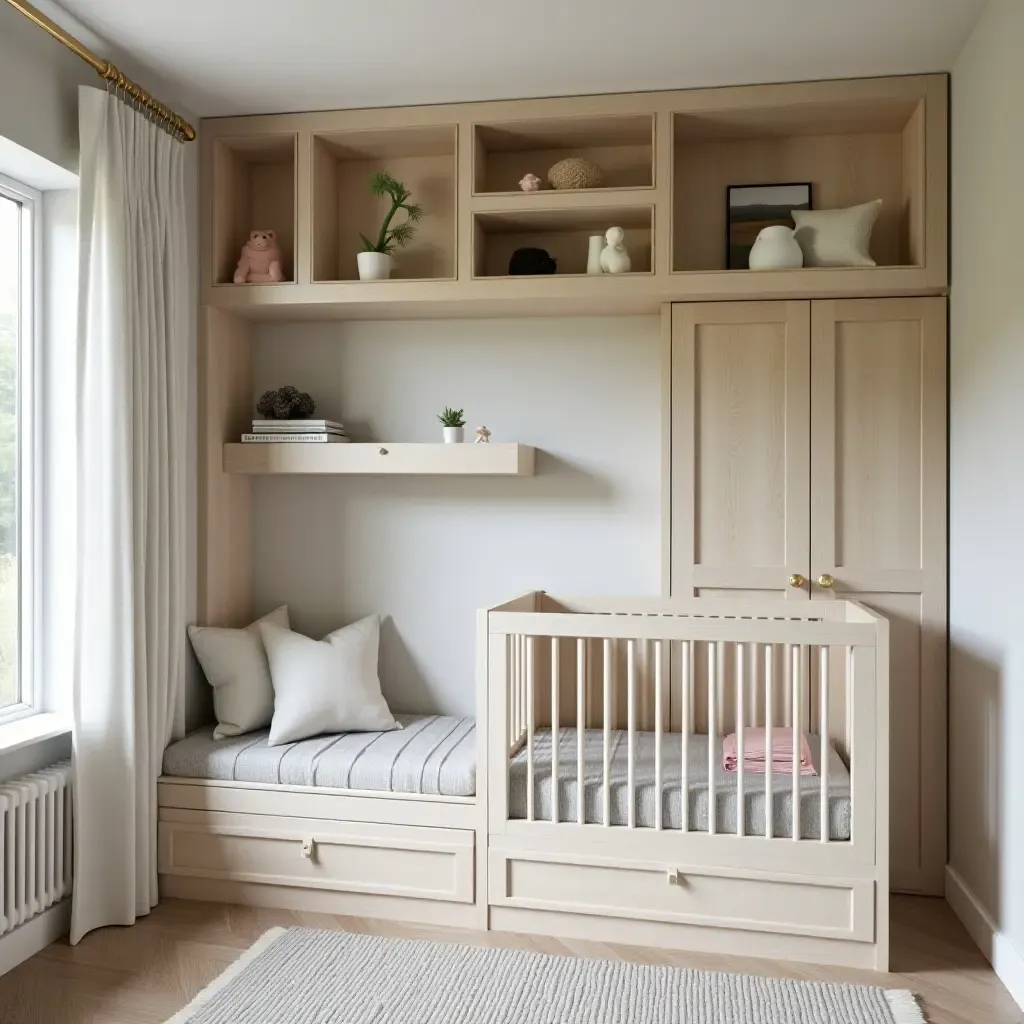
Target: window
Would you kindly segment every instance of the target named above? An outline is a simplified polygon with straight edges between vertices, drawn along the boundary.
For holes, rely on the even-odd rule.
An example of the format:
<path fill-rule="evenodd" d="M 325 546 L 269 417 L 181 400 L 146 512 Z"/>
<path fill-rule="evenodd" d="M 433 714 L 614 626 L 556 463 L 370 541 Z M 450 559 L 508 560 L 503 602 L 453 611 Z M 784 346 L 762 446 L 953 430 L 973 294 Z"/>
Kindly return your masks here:
<path fill-rule="evenodd" d="M 33 541 L 36 534 L 34 488 L 35 447 L 38 432 L 34 429 L 36 334 L 36 274 L 38 251 L 38 193 L 0 175 L 0 720 L 33 712 L 33 668 L 34 582 L 37 576 Z"/>

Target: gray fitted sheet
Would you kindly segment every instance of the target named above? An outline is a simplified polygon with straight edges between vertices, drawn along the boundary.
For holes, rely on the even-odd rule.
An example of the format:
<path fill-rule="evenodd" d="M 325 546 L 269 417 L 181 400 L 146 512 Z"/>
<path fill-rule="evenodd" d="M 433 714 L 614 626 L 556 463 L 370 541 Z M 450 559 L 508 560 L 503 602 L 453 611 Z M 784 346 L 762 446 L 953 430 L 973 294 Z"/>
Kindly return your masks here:
<path fill-rule="evenodd" d="M 395 715 L 403 728 L 397 731 L 326 735 L 275 747 L 267 747 L 268 729 L 219 740 L 213 738 L 213 725 L 196 731 L 166 748 L 163 760 L 163 774 L 176 777 L 452 796 L 474 796 L 476 785 L 475 719 L 432 716 Z"/>
<path fill-rule="evenodd" d="M 689 830 L 707 831 L 709 803 L 708 768 L 708 736 L 699 734 L 689 736 L 688 761 Z M 655 826 L 655 733 L 637 731 L 634 781 L 636 792 L 636 825 L 643 828 Z M 662 812 L 664 829 L 681 829 L 682 736 L 665 733 L 662 748 Z M 584 806 L 586 823 L 604 823 L 603 730 L 584 730 Z M 851 836 L 850 775 L 841 757 L 830 747 L 829 771 L 829 839 L 846 842 Z M 560 729 L 558 777 L 559 821 L 577 821 L 578 798 L 576 729 Z M 611 732 L 610 798 L 611 825 L 628 825 L 628 733 L 616 730 Z M 538 730 L 534 741 L 534 819 L 551 821 L 552 742 L 550 729 Z M 738 774 L 726 772 L 722 766 L 722 738 L 715 737 L 716 832 L 736 832 Z M 820 839 L 820 775 L 799 777 L 800 838 Z M 765 775 L 744 774 L 745 834 L 765 836 Z M 790 773 L 771 775 L 773 836 L 792 837 L 792 786 Z M 527 752 L 525 748 L 515 756 L 510 767 L 509 817 L 519 819 L 527 818 Z M 819 739 L 809 736 L 815 770 L 819 769 Z"/>

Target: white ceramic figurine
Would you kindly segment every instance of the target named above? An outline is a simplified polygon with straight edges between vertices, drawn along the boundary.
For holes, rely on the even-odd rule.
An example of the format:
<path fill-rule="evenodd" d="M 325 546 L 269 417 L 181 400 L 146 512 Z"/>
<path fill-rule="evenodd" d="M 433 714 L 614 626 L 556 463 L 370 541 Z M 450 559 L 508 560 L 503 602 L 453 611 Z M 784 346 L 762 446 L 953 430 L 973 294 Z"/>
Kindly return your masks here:
<path fill-rule="evenodd" d="M 620 227 L 613 227 L 606 230 L 605 239 L 607 244 L 601 255 L 601 267 L 606 274 L 615 274 L 628 273 L 631 269 L 631 263 L 629 255 L 624 245 L 625 231 Z"/>

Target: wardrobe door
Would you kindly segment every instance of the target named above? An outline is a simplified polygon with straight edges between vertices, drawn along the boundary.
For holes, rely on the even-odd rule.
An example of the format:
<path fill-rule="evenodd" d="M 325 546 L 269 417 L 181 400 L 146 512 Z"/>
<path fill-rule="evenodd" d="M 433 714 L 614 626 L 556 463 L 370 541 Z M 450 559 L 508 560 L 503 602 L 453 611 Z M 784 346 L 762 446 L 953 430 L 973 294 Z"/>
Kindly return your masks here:
<path fill-rule="evenodd" d="M 672 350 L 671 545 L 670 589 L 673 596 L 777 596 L 807 600 L 809 563 L 809 390 L 810 306 L 809 302 L 680 303 L 673 306 Z"/>
<path fill-rule="evenodd" d="M 811 537 L 813 599 L 851 598 L 864 603 L 889 618 L 891 653 L 890 835 L 892 888 L 941 895 L 946 854 L 946 519 L 946 306 L 943 298 L 816 301 L 812 304 Z"/>

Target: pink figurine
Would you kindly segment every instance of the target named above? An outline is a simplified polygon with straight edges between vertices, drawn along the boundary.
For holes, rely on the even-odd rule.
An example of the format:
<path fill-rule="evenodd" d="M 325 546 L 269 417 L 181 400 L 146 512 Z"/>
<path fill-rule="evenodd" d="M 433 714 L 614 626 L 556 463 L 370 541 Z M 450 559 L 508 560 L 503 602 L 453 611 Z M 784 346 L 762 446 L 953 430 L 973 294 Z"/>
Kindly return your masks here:
<path fill-rule="evenodd" d="M 489 443 L 491 435 L 491 433 L 486 426 L 478 426 L 475 431 L 476 438 L 474 442 L 478 444 L 483 443 Z"/>
<path fill-rule="evenodd" d="M 521 190 L 525 192 L 535 192 L 541 189 L 542 179 L 531 173 L 527 173 L 519 182 Z"/>
<path fill-rule="evenodd" d="M 281 254 L 276 242 L 276 235 L 274 230 L 253 230 L 243 248 L 233 278 L 235 284 L 279 282 L 284 279 Z"/>

